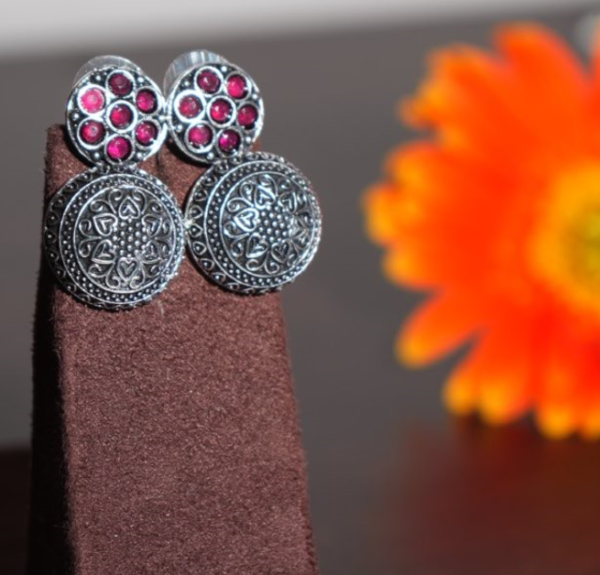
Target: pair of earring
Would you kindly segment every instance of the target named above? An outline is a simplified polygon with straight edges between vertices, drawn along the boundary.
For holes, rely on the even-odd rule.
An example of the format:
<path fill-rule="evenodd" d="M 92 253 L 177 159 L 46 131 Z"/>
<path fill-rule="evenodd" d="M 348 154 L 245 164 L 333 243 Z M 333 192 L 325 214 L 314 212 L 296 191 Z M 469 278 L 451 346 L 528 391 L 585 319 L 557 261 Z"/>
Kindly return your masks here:
<path fill-rule="evenodd" d="M 162 292 L 177 273 L 187 244 L 190 256 L 200 271 L 220 287 L 242 294 L 262 294 L 277 290 L 294 279 L 310 264 L 321 238 L 321 213 L 311 184 L 290 162 L 270 153 L 249 151 L 261 132 L 264 116 L 263 102 L 257 86 L 246 72 L 217 55 L 203 50 L 182 55 L 169 66 L 165 78 L 165 98 L 156 84 L 139 67 L 124 58 L 109 56 L 93 58 L 78 72 L 66 109 L 67 134 L 77 153 L 94 166 L 66 183 L 50 200 L 45 212 L 43 243 L 48 262 L 60 284 L 77 299 L 97 308 L 114 310 L 129 309 L 148 302 Z M 159 179 L 140 169 L 138 164 L 158 152 L 168 136 L 187 159 L 209 167 L 192 187 L 183 214 L 169 189 Z"/>

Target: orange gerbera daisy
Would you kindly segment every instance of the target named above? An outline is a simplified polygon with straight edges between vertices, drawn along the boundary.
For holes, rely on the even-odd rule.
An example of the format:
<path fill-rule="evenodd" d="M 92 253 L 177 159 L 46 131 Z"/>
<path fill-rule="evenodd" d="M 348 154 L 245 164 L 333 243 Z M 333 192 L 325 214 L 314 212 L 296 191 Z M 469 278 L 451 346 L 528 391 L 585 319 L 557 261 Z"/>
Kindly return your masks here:
<path fill-rule="evenodd" d="M 587 437 L 600 437 L 600 42 L 588 71 L 561 40 L 549 30 L 536 25 L 516 25 L 499 29 L 492 54 L 468 45 L 447 48 L 432 55 L 430 73 L 415 97 L 402 104 L 402 116 L 412 127 L 432 129 L 433 137 L 403 146 L 390 156 L 384 181 L 372 187 L 365 197 L 368 231 L 373 240 L 386 248 L 384 267 L 387 277 L 403 286 L 429 291 L 429 298 L 406 323 L 398 339 L 397 352 L 404 362 L 415 366 L 432 362 L 469 340 L 472 344 L 467 356 L 450 376 L 443 393 L 450 409 L 460 414 L 478 411 L 488 422 L 505 423 L 533 410 L 542 432 L 557 438 L 577 431 Z"/>

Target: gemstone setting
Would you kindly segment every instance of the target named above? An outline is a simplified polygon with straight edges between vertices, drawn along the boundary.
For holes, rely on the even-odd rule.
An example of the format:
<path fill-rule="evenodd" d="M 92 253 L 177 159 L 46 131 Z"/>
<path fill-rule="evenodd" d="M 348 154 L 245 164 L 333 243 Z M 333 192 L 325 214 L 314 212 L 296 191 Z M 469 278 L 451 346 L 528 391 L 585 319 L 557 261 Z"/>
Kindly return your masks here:
<path fill-rule="evenodd" d="M 136 128 L 136 138 L 138 142 L 142 145 L 147 146 L 151 145 L 156 139 L 158 135 L 159 131 L 158 126 L 153 122 L 149 121 L 145 121 L 138 124 Z"/>
<path fill-rule="evenodd" d="M 218 140 L 218 144 L 221 151 L 225 154 L 230 155 L 235 153 L 239 149 L 241 141 L 240 135 L 234 130 L 229 129 L 223 131 L 220 135 Z"/>
<path fill-rule="evenodd" d="M 108 85 L 112 93 L 116 95 L 121 97 L 129 95 L 131 92 L 133 87 L 133 83 L 129 75 L 121 71 L 117 71 L 109 77 L 108 81 Z"/>
<path fill-rule="evenodd" d="M 215 55 L 211 59 L 209 54 L 209 60 L 205 59 L 198 64 L 184 69 L 173 81 L 168 98 L 166 111 L 170 134 L 178 148 L 190 159 L 203 163 L 211 163 L 217 160 L 237 156 L 249 150 L 261 133 L 264 121 L 264 105 L 259 89 L 250 76 L 240 68 Z"/>
<path fill-rule="evenodd" d="M 202 148 L 208 146 L 212 142 L 213 138 L 213 130 L 207 125 L 199 125 L 191 127 L 188 133 L 188 139 L 191 145 L 195 147 Z"/>
<path fill-rule="evenodd" d="M 167 134 L 167 127 L 164 117 L 165 102 L 157 85 L 132 63 L 131 68 L 121 66 L 112 61 L 97 69 L 91 69 L 78 80 L 67 102 L 66 123 L 70 138 L 77 150 L 85 159 L 94 164 L 105 163 L 112 165 L 120 165 L 124 163 L 140 163 L 158 151 Z"/>
<path fill-rule="evenodd" d="M 105 129 L 102 123 L 94 120 L 87 120 L 81 124 L 80 131 L 80 138 L 87 144 L 93 146 L 101 143 L 104 138 L 105 133 Z"/>
<path fill-rule="evenodd" d="M 179 100 L 178 107 L 179 114 L 183 117 L 187 119 L 192 119 L 198 117 L 202 111 L 202 104 L 200 100 L 197 96 L 193 95 L 186 95 Z"/>

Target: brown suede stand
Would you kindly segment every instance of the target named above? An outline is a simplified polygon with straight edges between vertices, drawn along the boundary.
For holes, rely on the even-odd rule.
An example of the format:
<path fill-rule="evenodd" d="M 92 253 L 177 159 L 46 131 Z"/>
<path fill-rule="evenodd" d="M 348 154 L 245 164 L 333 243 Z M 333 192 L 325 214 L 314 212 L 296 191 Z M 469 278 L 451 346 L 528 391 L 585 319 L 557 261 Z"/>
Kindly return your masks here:
<path fill-rule="evenodd" d="M 147 306 L 116 314 L 86 307 L 58 288 L 45 262 L 41 267 L 36 319 L 32 497 L 29 575 L 268 575 L 315 575 L 316 568 L 307 503 L 305 467 L 279 295 L 240 298 L 207 282 L 186 257 L 179 273 L 164 293 Z M 67 146 L 62 126 L 49 130 L 46 173 L 46 199 L 70 178 L 86 169 Z M 141 167 L 165 181 L 181 204 L 201 171 L 165 150 Z"/>

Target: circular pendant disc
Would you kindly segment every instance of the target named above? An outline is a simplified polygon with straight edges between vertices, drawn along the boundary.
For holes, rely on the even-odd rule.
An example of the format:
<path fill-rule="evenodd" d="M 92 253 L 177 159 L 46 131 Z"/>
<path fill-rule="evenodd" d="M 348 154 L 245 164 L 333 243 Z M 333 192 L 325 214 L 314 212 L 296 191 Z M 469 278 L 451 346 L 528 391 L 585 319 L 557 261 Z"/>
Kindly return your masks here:
<path fill-rule="evenodd" d="M 63 287 L 81 301 L 98 308 L 119 310 L 131 308 L 148 302 L 162 291 L 176 274 L 182 258 L 185 240 L 182 215 L 173 196 L 160 180 L 140 170 L 121 170 L 95 168 L 76 176 L 53 196 L 46 210 L 44 225 L 44 247 L 47 259 L 54 273 Z"/>
<path fill-rule="evenodd" d="M 277 290 L 294 279 L 309 265 L 317 249 L 321 232 L 321 213 L 313 190 L 309 182 L 292 164 L 277 156 L 261 152 L 246 154 L 240 159 L 221 161 L 211 167 L 194 185 L 186 209 L 189 248 L 198 267 L 214 282 L 232 291 L 250 294 L 259 294 Z"/>

